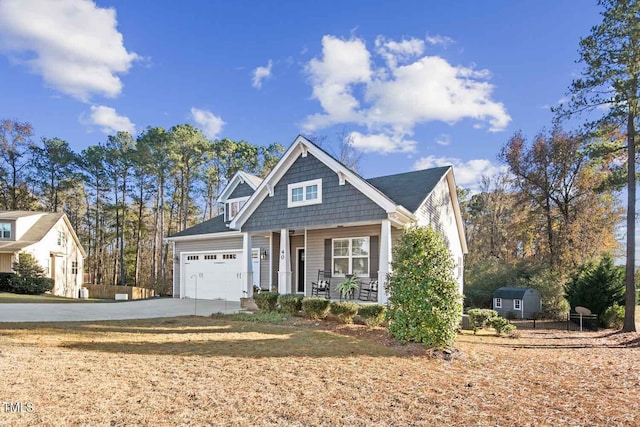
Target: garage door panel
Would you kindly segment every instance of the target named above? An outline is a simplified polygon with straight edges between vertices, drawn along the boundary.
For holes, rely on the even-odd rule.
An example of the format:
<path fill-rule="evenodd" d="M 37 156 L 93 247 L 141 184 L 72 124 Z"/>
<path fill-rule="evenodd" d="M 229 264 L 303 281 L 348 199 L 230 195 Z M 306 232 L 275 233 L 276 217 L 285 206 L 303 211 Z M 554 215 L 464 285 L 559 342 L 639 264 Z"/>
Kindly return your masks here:
<path fill-rule="evenodd" d="M 242 296 L 242 286 L 241 277 L 239 273 L 241 269 L 241 252 L 227 251 L 229 252 L 210 253 L 187 255 L 184 265 L 185 276 L 185 297 L 189 298 L 210 299 L 220 299 L 239 300 Z"/>

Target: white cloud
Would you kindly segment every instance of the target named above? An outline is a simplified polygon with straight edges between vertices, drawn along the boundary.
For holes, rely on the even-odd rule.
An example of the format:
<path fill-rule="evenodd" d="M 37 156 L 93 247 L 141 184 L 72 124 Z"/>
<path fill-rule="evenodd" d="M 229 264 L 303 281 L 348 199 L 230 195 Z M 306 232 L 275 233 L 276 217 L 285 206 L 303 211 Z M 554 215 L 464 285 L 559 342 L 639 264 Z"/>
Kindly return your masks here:
<path fill-rule="evenodd" d="M 414 165 L 414 169 L 418 170 L 442 166 L 452 165 L 454 169 L 454 173 L 457 185 L 469 189 L 473 192 L 479 192 L 482 176 L 493 177 L 502 173 L 506 173 L 508 167 L 497 165 L 486 159 L 473 159 L 465 162 L 458 158 L 448 157 L 438 157 L 431 155 L 417 160 Z"/>
<path fill-rule="evenodd" d="M 221 117 L 215 115 L 209 111 L 200 109 L 193 107 L 190 111 L 193 119 L 196 124 L 201 127 L 203 132 L 208 138 L 212 139 L 216 139 L 221 131 L 225 123 Z"/>
<path fill-rule="evenodd" d="M 42 76 L 47 84 L 63 93 L 70 95 L 83 101 L 88 101 L 93 93 L 115 98 L 121 92 L 123 86 L 118 74 L 127 72 L 135 60 L 139 59 L 137 54 L 127 51 L 123 44 L 123 35 L 117 31 L 116 13 L 114 9 L 100 8 L 90 0 L 1 0 L 0 5 L 0 50 L 8 53 L 15 62 L 27 65 L 31 71 Z"/>
<path fill-rule="evenodd" d="M 366 152 L 379 152 L 383 153 L 402 152 L 411 152 L 415 151 L 416 141 L 407 140 L 401 137 L 398 137 L 394 135 L 378 134 L 374 134 L 364 135 L 358 132 L 351 132 L 349 136 L 352 146 Z"/>
<path fill-rule="evenodd" d="M 491 132 L 503 130 L 512 121 L 503 104 L 492 100 L 493 86 L 487 80 L 492 74 L 487 70 L 479 70 L 472 66 L 467 67 L 455 66 L 439 56 L 424 56 L 424 43 L 416 38 L 398 42 L 379 36 L 375 43 L 375 53 L 384 60 L 385 65 L 376 67 L 363 40 L 356 38 L 345 40 L 328 35 L 322 38 L 323 52 L 321 58 L 313 58 L 305 68 L 313 88 L 313 97 L 319 101 L 323 112 L 308 116 L 303 125 L 305 131 L 310 132 L 333 125 L 350 123 L 366 127 L 370 133 L 385 135 L 391 140 L 398 141 L 412 134 L 416 124 L 437 121 L 453 124 L 464 119 L 473 119 L 476 125 L 487 125 Z"/>
<path fill-rule="evenodd" d="M 446 47 L 451 44 L 455 43 L 455 42 L 452 38 L 445 36 L 438 35 L 434 35 L 432 36 L 426 36 L 425 40 L 431 45 L 441 45 L 445 47 Z"/>
<path fill-rule="evenodd" d="M 89 120 L 85 120 L 86 124 L 99 126 L 102 132 L 108 135 L 116 133 L 120 131 L 125 131 L 135 137 L 136 131 L 135 126 L 128 117 L 118 115 L 115 109 L 110 107 L 98 105 L 92 105 Z"/>
<path fill-rule="evenodd" d="M 406 62 L 420 55 L 424 52 L 424 41 L 414 38 L 407 40 L 398 41 L 388 40 L 382 36 L 378 36 L 375 41 L 376 52 L 383 57 L 390 68 L 395 68 L 397 64 Z"/>
<path fill-rule="evenodd" d="M 450 135 L 446 134 L 441 134 L 441 135 L 437 137 L 435 141 L 437 145 L 448 146 L 451 142 Z"/>
<path fill-rule="evenodd" d="M 359 115 L 356 111 L 360 105 L 352 93 L 351 85 L 368 82 L 371 78 L 370 54 L 362 40 L 354 38 L 348 40 L 344 40 L 331 36 L 324 36 L 322 40 L 323 50 L 322 60 L 315 58 L 309 61 L 305 68 L 310 77 L 313 88 L 313 97 L 319 101 L 326 114 L 317 114 L 307 117 L 306 131 L 311 131 L 338 123 L 360 121 Z"/>
<path fill-rule="evenodd" d="M 272 60 L 269 60 L 266 67 L 260 66 L 254 70 L 253 75 L 252 86 L 255 88 L 260 89 L 262 85 L 263 80 L 271 77 L 272 73 L 271 74 L 272 66 Z"/>

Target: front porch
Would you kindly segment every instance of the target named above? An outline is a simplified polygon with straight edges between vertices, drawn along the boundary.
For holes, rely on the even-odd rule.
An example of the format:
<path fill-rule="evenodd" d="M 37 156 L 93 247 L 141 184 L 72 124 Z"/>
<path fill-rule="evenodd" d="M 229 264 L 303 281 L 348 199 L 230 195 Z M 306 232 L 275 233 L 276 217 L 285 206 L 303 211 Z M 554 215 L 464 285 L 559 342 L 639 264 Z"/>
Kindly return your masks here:
<path fill-rule="evenodd" d="M 329 299 L 333 301 L 345 300 L 337 289 L 337 285 L 345 281 L 347 277 L 354 276 L 359 283 L 359 288 L 349 300 L 360 303 L 375 302 L 386 305 L 387 296 L 384 290 L 384 284 L 390 271 L 392 242 L 398 237 L 401 231 L 388 220 L 382 220 L 376 223 L 344 225 L 323 228 L 288 228 L 260 233 L 269 237 L 269 247 L 263 252 L 264 261 L 269 263 L 269 275 L 260 281 L 260 288 L 276 290 L 281 294 L 299 293 L 308 296 L 315 296 L 313 283 L 317 283 L 321 272 L 321 280 L 327 280 L 329 284 Z M 360 288 L 369 288 L 370 282 L 376 280 L 379 284 L 377 292 L 361 293 Z M 244 232 L 243 249 L 251 248 L 251 236 Z M 252 276 L 251 263 L 243 263 L 247 278 Z M 319 296 L 326 297 L 326 293 L 321 292 Z M 248 253 L 245 259 L 250 259 Z"/>

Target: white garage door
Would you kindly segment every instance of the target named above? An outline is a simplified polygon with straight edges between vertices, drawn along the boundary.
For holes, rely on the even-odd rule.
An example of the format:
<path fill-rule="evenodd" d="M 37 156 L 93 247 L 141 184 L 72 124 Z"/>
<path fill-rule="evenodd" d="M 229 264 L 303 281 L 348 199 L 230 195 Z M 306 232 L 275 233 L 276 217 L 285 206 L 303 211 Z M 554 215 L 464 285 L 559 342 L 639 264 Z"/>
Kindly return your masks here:
<path fill-rule="evenodd" d="M 243 294 L 241 275 L 242 254 L 240 250 L 223 252 L 191 254 L 184 255 L 184 294 L 186 298 L 213 299 L 219 298 L 239 301 Z"/>

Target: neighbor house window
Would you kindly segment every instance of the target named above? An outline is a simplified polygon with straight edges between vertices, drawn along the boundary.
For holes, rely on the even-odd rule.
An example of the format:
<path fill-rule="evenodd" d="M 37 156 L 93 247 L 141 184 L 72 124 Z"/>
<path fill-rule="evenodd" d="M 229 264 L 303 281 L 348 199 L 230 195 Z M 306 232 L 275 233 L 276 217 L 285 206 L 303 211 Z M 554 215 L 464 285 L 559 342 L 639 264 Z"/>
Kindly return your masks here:
<path fill-rule="evenodd" d="M 231 221 L 238 213 L 247 201 L 247 197 L 242 199 L 232 200 L 227 201 L 226 204 L 227 208 L 226 210 L 227 214 L 226 221 Z"/>
<path fill-rule="evenodd" d="M 67 237 L 65 232 L 63 231 L 58 231 L 58 234 L 57 243 L 59 246 L 66 247 L 67 245 Z"/>
<path fill-rule="evenodd" d="M 357 237 L 359 238 L 333 239 L 333 256 L 332 260 L 333 270 L 333 275 L 340 276 L 351 274 L 358 276 L 365 277 L 369 276 L 369 237 Z"/>
<path fill-rule="evenodd" d="M 78 262 L 76 261 L 72 261 L 71 266 L 71 272 L 73 275 L 77 275 L 78 273 Z"/>
<path fill-rule="evenodd" d="M 0 238 L 6 239 L 10 239 L 11 237 L 11 223 L 0 223 Z"/>
<path fill-rule="evenodd" d="M 288 207 L 293 207 L 309 205 L 322 203 L 322 179 L 318 179 L 291 184 L 288 185 Z"/>
<path fill-rule="evenodd" d="M 502 308 L 502 299 L 500 298 L 494 298 L 494 308 Z"/>
<path fill-rule="evenodd" d="M 521 310 L 521 300 L 519 299 L 514 299 L 513 303 L 514 307 L 513 306 L 514 310 Z"/>

